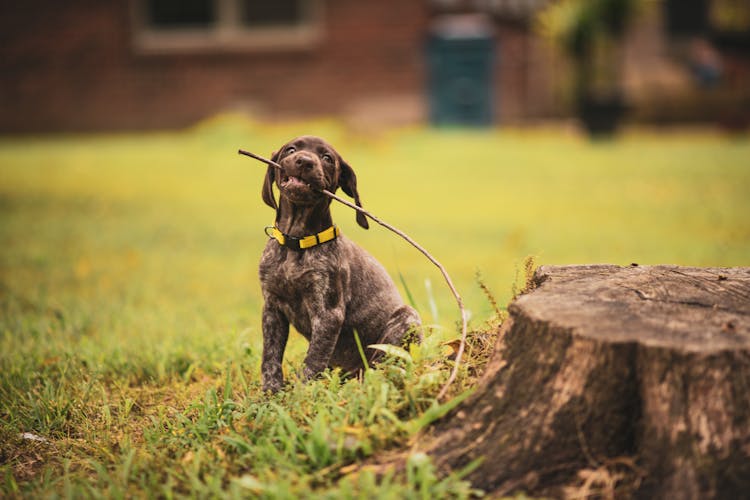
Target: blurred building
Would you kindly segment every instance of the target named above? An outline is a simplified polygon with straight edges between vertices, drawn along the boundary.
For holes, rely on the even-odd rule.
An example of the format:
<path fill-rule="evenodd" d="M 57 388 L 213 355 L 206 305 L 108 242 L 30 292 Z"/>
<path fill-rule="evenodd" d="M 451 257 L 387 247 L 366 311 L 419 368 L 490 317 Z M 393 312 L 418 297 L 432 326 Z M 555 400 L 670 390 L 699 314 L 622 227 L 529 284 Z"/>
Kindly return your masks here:
<path fill-rule="evenodd" d="M 337 116 L 355 125 L 408 123 L 429 120 L 436 92 L 442 92 L 440 99 L 457 99 L 457 106 L 481 105 L 489 108 L 489 122 L 504 124 L 563 116 L 567 111 L 565 96 L 566 64 L 533 29 L 534 14 L 550 0 L 29 0 L 1 3 L 0 10 L 0 133 L 168 128 L 186 126 L 221 111 L 240 111 L 271 120 L 316 116 Z M 662 81 L 653 82 L 653 69 L 673 63 L 681 76 L 686 72 L 676 58 L 662 14 L 657 14 L 629 44 L 627 88 L 648 105 L 651 94 L 658 95 Z M 435 69 L 435 54 L 446 53 L 461 73 L 463 55 L 450 52 L 459 38 L 481 38 L 490 44 L 470 44 L 470 58 L 476 56 L 485 62 L 468 64 L 468 76 Z M 727 64 L 722 55 L 716 82 L 725 83 L 730 66 L 737 81 L 749 87 L 747 56 L 741 49 L 736 63 Z M 472 100 L 475 90 L 487 87 L 488 100 Z M 739 0 L 701 0 L 704 4 L 734 2 Z M 435 45 L 436 36 L 446 43 Z M 710 45 L 706 62 L 713 56 Z"/>
<path fill-rule="evenodd" d="M 714 123 L 729 129 L 745 129 L 750 123 L 750 0 L 663 0 L 638 18 L 629 35 L 625 48 L 623 82 L 632 110 L 632 119 L 649 123 Z"/>

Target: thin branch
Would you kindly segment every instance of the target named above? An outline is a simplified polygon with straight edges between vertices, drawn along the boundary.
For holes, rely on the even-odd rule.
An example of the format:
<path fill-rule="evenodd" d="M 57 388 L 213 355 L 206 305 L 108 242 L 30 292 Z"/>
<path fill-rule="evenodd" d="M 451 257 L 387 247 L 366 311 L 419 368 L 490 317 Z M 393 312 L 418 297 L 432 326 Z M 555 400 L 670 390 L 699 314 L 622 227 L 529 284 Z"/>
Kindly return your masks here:
<path fill-rule="evenodd" d="M 448 379 L 437 396 L 438 400 L 442 399 L 447 392 L 451 384 L 455 381 L 465 348 L 467 333 L 467 316 L 462 299 L 445 268 L 423 247 L 402 231 L 387 223 L 360 207 L 342 198 L 327 190 L 323 189 L 321 193 L 363 214 L 382 226 L 398 235 L 418 250 L 431 262 L 438 268 L 451 291 L 456 301 L 461 313 L 462 324 L 461 339 L 453 368 Z M 245 150 L 239 149 L 237 153 L 248 156 L 280 170 L 283 168 L 277 163 Z"/>

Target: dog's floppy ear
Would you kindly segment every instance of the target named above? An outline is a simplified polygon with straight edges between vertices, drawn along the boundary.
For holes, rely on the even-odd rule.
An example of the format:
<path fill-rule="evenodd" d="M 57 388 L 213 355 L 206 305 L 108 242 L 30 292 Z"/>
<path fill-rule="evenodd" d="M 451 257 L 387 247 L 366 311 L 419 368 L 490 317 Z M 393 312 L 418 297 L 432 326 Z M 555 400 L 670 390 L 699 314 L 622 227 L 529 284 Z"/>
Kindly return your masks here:
<path fill-rule="evenodd" d="M 274 209 L 278 209 L 278 206 L 274 196 L 273 189 L 274 182 L 275 180 L 276 168 L 269 165 L 267 171 L 262 191 L 262 198 L 265 203 Z M 275 162 L 278 160 L 278 151 L 272 154 L 271 160 Z"/>
<path fill-rule="evenodd" d="M 340 160 L 341 171 L 339 181 L 340 186 L 345 193 L 354 199 L 356 205 L 361 208 L 362 206 L 357 189 L 357 180 L 356 175 L 351 167 L 342 159 Z M 357 211 L 356 216 L 356 220 L 359 225 L 365 229 L 369 229 L 369 224 L 365 215 L 361 212 Z"/>

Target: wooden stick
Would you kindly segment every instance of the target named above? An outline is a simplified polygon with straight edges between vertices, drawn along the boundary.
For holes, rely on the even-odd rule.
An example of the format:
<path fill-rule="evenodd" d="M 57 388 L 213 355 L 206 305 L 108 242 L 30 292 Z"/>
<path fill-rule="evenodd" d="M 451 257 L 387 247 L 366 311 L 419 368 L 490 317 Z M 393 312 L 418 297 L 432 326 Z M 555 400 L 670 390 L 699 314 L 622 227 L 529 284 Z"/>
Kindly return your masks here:
<path fill-rule="evenodd" d="M 238 153 L 240 154 L 248 156 L 255 159 L 281 170 L 281 166 L 276 163 L 272 161 L 257 155 L 251 152 L 239 148 Z"/>
<path fill-rule="evenodd" d="M 461 313 L 462 322 L 461 339 L 453 368 L 448 379 L 437 396 L 438 400 L 442 399 L 445 395 L 450 386 L 456 379 L 461 360 L 464 352 L 467 334 L 467 315 L 462 299 L 445 268 L 423 247 L 402 231 L 387 223 L 360 207 L 342 198 L 327 190 L 323 189 L 321 192 L 325 195 L 363 214 L 382 226 L 398 235 L 418 250 L 431 262 L 439 269 L 454 297 Z M 282 167 L 277 163 L 255 154 L 239 148 L 238 153 L 250 157 L 282 171 Z"/>

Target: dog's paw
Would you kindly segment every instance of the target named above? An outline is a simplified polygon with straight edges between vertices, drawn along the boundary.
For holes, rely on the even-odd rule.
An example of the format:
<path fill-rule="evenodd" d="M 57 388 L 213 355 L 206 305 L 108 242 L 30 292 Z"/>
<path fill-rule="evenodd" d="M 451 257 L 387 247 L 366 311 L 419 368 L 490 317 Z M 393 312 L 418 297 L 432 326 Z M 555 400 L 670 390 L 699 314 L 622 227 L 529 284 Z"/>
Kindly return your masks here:
<path fill-rule="evenodd" d="M 311 368 L 310 366 L 305 366 L 302 373 L 303 379 L 304 381 L 308 381 L 313 380 L 319 377 L 324 370 L 320 369 Z"/>
<path fill-rule="evenodd" d="M 283 381 L 269 380 L 271 381 L 264 381 L 262 388 L 265 393 L 275 394 L 282 390 L 283 386 Z"/>

